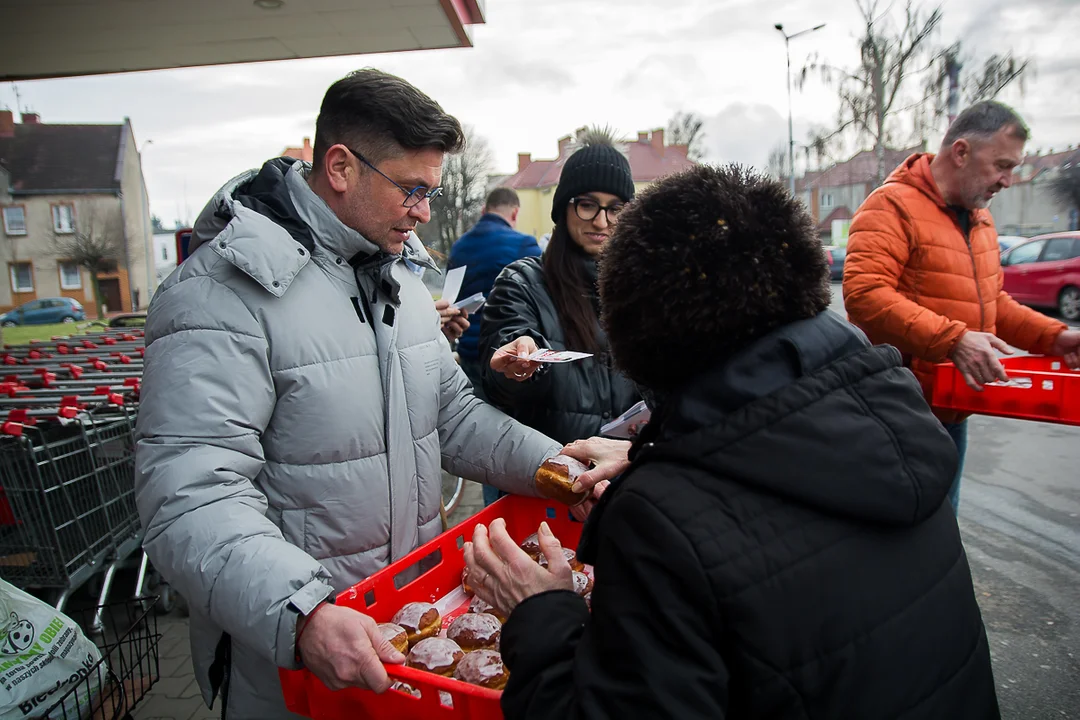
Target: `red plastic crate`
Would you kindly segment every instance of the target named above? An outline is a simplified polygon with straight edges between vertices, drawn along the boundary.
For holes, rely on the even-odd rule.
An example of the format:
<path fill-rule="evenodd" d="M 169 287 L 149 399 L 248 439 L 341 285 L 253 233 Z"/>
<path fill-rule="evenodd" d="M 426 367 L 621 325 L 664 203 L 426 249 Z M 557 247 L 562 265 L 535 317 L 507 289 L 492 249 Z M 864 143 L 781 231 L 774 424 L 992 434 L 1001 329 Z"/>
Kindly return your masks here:
<path fill-rule="evenodd" d="M 566 506 L 552 501 L 514 496 L 506 496 L 391 565 L 338 595 L 336 604 L 366 613 L 378 622 L 388 622 L 404 604 L 415 601 L 434 602 L 460 586 L 464 566 L 463 543 L 470 540 L 476 524 L 487 524 L 499 517 L 504 517 L 510 536 L 518 543 L 537 531 L 544 520 L 564 546 L 576 548 L 584 526 L 571 516 Z M 291 711 L 318 720 L 353 720 L 357 718 L 392 718 L 396 720 L 499 720 L 503 717 L 499 702 L 502 693 L 403 666 L 387 665 L 389 676 L 407 683 L 421 692 L 420 698 L 391 690 L 381 695 L 361 689 L 330 690 L 309 671 L 279 671 L 286 703 Z M 427 565 L 432 566 L 398 588 L 397 584 Z M 439 691 L 449 694 L 453 707 L 442 704 Z"/>
<path fill-rule="evenodd" d="M 1061 357 L 1041 356 L 1023 356 L 1014 358 L 1003 358 L 1002 362 L 1010 379 L 1009 383 L 994 383 L 984 386 L 981 392 L 969 388 L 952 362 L 936 366 L 931 405 L 935 408 L 971 413 L 1073 425 L 1080 425 L 1080 371 L 1068 369 Z"/>

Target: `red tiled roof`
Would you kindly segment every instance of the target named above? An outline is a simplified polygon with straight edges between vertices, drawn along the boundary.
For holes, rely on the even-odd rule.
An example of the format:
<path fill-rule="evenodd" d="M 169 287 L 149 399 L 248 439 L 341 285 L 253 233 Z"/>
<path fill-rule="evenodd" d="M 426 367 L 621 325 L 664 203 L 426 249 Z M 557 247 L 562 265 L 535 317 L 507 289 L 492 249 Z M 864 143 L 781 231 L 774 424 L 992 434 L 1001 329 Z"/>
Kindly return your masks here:
<path fill-rule="evenodd" d="M 1066 165 L 1080 163 L 1080 148 L 1042 155 L 1027 155 L 1022 162 L 1021 166 L 1017 168 L 1015 182 L 1029 182 L 1045 171 Z"/>
<path fill-rule="evenodd" d="M 818 231 L 827 231 L 831 230 L 833 220 L 848 220 L 852 219 L 853 215 L 852 211 L 846 206 L 838 206 L 832 210 L 828 216 L 817 225 Z"/>
<path fill-rule="evenodd" d="M 838 187 L 875 182 L 877 177 L 878 163 L 874 150 L 864 150 L 846 161 L 820 171 L 808 173 L 796 183 L 799 192 L 815 188 Z M 920 146 L 907 149 L 897 150 L 885 148 L 885 171 L 887 176 L 911 154 L 922 151 Z"/>
<path fill-rule="evenodd" d="M 659 149 L 649 141 L 640 139 L 635 141 L 619 142 L 615 145 L 626 155 L 630 164 L 632 176 L 635 182 L 650 182 L 670 174 L 693 167 L 696 163 L 687 157 L 687 145 L 666 145 Z M 572 152 L 568 152 L 565 156 L 550 160 L 534 160 L 517 173 L 504 180 L 501 185 L 517 189 L 542 188 L 557 185 L 563 165 Z"/>
<path fill-rule="evenodd" d="M 313 162 L 313 149 L 311 145 L 310 138 L 306 137 L 303 140 L 303 147 L 287 147 L 281 152 L 281 156 L 293 158 L 308 162 Z"/>
<path fill-rule="evenodd" d="M 117 190 L 121 187 L 117 164 L 124 125 L 76 125 L 28 123 L 14 124 L 13 136 L 0 137 L 0 162 L 9 172 L 11 191 L 25 193 L 39 191 Z"/>

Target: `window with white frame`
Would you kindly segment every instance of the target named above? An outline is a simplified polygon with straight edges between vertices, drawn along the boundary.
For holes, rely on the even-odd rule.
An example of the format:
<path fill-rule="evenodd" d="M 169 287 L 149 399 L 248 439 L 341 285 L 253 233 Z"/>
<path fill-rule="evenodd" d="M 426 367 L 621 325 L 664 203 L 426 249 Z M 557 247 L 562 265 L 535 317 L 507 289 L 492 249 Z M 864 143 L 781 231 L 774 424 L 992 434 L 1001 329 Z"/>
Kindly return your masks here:
<path fill-rule="evenodd" d="M 54 205 L 52 208 L 52 213 L 54 232 L 61 234 L 70 234 L 74 232 L 74 209 L 72 205 Z"/>
<path fill-rule="evenodd" d="M 63 261 L 58 263 L 59 267 L 61 286 L 61 290 L 77 290 L 82 288 L 82 279 L 79 265 L 77 263 L 68 261 Z"/>
<path fill-rule="evenodd" d="M 11 206 L 2 208 L 4 230 L 6 235 L 11 236 L 21 236 L 27 234 L 25 220 L 25 209 L 21 206 Z"/>
<path fill-rule="evenodd" d="M 34 292 L 33 274 L 32 265 L 29 263 L 14 263 L 10 265 L 11 287 L 14 292 Z"/>
<path fill-rule="evenodd" d="M 823 193 L 821 197 L 821 207 L 833 207 L 833 197 L 831 193 Z"/>

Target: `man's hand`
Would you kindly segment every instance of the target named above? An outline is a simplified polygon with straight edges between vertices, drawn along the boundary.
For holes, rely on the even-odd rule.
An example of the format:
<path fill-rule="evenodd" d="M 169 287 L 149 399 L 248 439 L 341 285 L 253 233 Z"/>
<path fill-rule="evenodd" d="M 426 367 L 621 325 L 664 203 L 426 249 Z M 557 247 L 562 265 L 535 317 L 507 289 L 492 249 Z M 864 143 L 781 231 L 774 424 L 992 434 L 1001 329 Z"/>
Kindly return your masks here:
<path fill-rule="evenodd" d="M 519 382 L 523 382 L 529 379 L 542 364 L 521 359 L 534 353 L 539 349 L 533 339 L 527 336 L 521 336 L 512 342 L 499 348 L 492 357 L 490 364 L 491 369 L 502 374 L 508 378 Z"/>
<path fill-rule="evenodd" d="M 388 689 L 391 682 L 382 663 L 404 664 L 405 657 L 383 638 L 374 620 L 369 616 L 348 608 L 327 604 L 308 618 L 299 620 L 306 626 L 298 625 L 298 631 L 303 630 L 297 649 L 305 665 L 332 691 L 349 687 L 367 688 L 381 694 Z"/>
<path fill-rule="evenodd" d="M 630 463 L 627 454 L 631 446 L 629 441 L 594 437 L 572 442 L 564 447 L 560 454 L 572 457 L 588 465 L 594 465 L 591 469 L 579 476 L 573 487 L 574 492 L 579 492 L 583 489 L 593 488 L 603 481 L 610 480 L 626 470 Z M 594 493 L 594 498 L 598 498 L 603 489 L 598 493 Z"/>
<path fill-rule="evenodd" d="M 574 590 L 572 571 L 560 545 L 544 521 L 538 531 L 539 545 L 548 562 L 548 568 L 542 567 L 520 548 L 507 533 L 505 520 L 497 517 L 488 528 L 483 525 L 476 525 L 471 542 L 465 544 L 464 551 L 470 586 L 479 597 L 508 615 L 521 602 L 527 598 L 546 591 L 559 589 Z"/>
<path fill-rule="evenodd" d="M 468 328 L 471 325 L 467 319 L 467 314 L 458 308 L 450 306 L 449 300 L 441 299 L 435 302 L 435 306 L 440 315 L 442 332 L 450 342 L 457 340 Z"/>
<path fill-rule="evenodd" d="M 1055 355 L 1062 356 L 1067 366 L 1073 369 L 1080 369 L 1080 331 L 1074 330 L 1065 330 L 1058 335 L 1051 350 L 1051 354 Z"/>
<path fill-rule="evenodd" d="M 990 333 L 966 331 L 956 344 L 950 354 L 950 358 L 959 370 L 967 385 L 974 390 L 981 391 L 983 385 L 996 381 L 1008 381 L 1008 377 L 1003 366 L 995 353 L 995 349 L 1010 356 L 1014 352 L 1006 343 Z"/>

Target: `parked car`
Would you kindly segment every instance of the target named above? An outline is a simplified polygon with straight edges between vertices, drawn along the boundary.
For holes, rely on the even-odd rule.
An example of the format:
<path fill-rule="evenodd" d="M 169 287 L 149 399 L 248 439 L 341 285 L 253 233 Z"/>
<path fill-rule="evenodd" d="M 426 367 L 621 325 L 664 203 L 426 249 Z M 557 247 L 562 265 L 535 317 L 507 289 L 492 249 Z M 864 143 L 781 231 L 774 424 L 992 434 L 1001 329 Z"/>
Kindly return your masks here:
<path fill-rule="evenodd" d="M 7 327 L 22 325 L 34 325 L 60 323 L 70 323 L 86 319 L 84 308 L 78 301 L 65 297 L 55 297 L 32 300 L 7 312 L 0 316 L 0 325 Z"/>
<path fill-rule="evenodd" d="M 998 240 L 1000 252 L 1004 253 L 1011 248 L 1020 243 L 1027 241 L 1029 238 L 1021 236 L 1003 235 L 999 235 Z"/>
<path fill-rule="evenodd" d="M 1080 232 L 1066 232 L 1038 236 L 1014 246 L 1001 257 L 1004 276 L 1004 289 L 1017 301 L 1032 306 L 1046 308 L 1056 308 L 1065 319 L 1073 321 L 1080 320 Z"/>
<path fill-rule="evenodd" d="M 830 279 L 834 281 L 842 281 L 844 265 L 846 255 L 846 248 L 839 246 L 823 246 L 829 266 L 830 272 Z"/>

